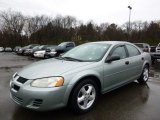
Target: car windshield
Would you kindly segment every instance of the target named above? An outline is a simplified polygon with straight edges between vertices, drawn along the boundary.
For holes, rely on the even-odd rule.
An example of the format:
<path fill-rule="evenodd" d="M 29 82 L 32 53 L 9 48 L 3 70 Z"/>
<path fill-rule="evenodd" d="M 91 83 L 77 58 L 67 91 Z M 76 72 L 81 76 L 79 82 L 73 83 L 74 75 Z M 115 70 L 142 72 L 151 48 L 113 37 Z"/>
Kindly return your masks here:
<path fill-rule="evenodd" d="M 47 47 L 47 49 L 55 49 L 57 47 L 55 46 L 49 46 L 51 47 Z"/>
<path fill-rule="evenodd" d="M 90 62 L 97 61 L 101 60 L 104 55 L 107 51 L 110 46 L 110 44 L 94 43 L 86 43 L 88 44 L 84 44 L 76 47 L 69 51 L 63 55 L 62 54 L 62 58 L 69 58 L 73 60 L 74 59 L 76 60 Z"/>
<path fill-rule="evenodd" d="M 61 47 L 66 45 L 68 43 L 64 42 L 60 44 L 57 46 L 61 46 Z"/>
<path fill-rule="evenodd" d="M 44 45 L 40 46 L 39 47 L 40 50 L 44 48 Z"/>
<path fill-rule="evenodd" d="M 36 46 L 32 49 L 35 50 L 39 49 L 39 46 Z"/>

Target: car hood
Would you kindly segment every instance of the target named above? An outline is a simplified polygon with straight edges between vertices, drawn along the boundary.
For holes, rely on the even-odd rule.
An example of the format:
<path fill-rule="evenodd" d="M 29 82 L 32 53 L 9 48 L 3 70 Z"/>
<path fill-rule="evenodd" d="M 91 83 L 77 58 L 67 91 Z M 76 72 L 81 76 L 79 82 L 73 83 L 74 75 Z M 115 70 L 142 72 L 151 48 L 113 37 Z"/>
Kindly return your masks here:
<path fill-rule="evenodd" d="M 19 72 L 18 73 L 19 76 L 29 79 L 34 79 L 46 77 L 55 76 L 61 76 L 62 74 L 72 70 L 78 69 L 79 67 L 83 67 L 87 65 L 92 64 L 92 62 L 80 62 L 72 61 L 58 60 L 53 58 L 53 59 L 44 60 L 37 62 L 34 63 L 30 65 L 25 67 Z"/>

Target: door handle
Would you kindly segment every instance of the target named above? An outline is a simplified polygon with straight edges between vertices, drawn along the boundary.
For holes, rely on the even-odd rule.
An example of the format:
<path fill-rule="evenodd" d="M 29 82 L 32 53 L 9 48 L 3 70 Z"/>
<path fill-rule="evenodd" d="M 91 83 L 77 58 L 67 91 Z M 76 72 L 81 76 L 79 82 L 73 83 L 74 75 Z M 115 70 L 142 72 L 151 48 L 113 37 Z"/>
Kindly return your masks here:
<path fill-rule="evenodd" d="M 144 60 L 144 57 L 140 58 L 143 60 Z"/>
<path fill-rule="evenodd" d="M 126 61 L 125 64 L 128 65 L 129 63 L 129 61 Z"/>

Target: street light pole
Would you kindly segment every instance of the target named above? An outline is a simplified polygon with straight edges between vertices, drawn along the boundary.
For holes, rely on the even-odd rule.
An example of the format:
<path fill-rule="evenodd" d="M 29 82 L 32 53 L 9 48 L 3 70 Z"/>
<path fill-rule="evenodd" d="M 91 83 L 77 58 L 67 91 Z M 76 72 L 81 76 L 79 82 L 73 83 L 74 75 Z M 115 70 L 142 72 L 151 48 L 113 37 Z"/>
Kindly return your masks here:
<path fill-rule="evenodd" d="M 130 6 L 128 6 L 129 10 L 129 25 L 128 32 L 130 36 L 130 29 L 131 27 L 130 23 L 131 13 L 132 7 Z"/>

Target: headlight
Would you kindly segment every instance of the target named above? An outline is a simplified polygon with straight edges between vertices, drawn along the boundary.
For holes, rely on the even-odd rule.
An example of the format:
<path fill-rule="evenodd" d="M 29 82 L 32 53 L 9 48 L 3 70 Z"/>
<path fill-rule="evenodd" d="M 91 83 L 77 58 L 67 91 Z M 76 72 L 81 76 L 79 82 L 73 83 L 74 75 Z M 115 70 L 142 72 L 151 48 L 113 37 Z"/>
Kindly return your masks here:
<path fill-rule="evenodd" d="M 31 86 L 36 87 L 43 87 L 41 88 L 50 87 L 58 87 L 62 86 L 64 82 L 64 78 L 62 77 L 52 77 L 48 78 L 44 78 L 35 80 L 31 83 Z"/>
<path fill-rule="evenodd" d="M 17 75 L 18 77 L 17 73 L 18 72 L 14 73 L 15 74 L 11 77 L 15 78 Z"/>

